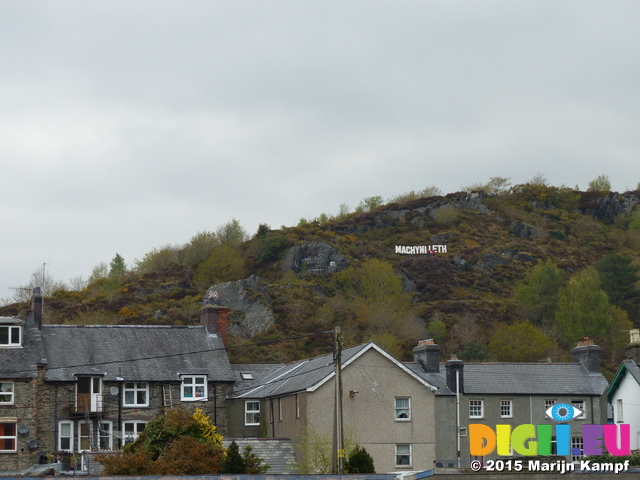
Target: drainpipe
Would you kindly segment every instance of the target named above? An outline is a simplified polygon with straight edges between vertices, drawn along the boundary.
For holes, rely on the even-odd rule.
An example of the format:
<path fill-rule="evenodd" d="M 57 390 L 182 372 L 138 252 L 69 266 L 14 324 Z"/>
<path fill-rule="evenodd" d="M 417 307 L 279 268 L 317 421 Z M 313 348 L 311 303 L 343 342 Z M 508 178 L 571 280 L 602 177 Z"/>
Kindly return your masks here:
<path fill-rule="evenodd" d="M 459 374 L 459 370 L 456 370 L 456 421 L 457 443 L 457 462 L 458 468 L 461 468 L 461 449 L 460 426 L 460 389 Z"/>
<path fill-rule="evenodd" d="M 217 417 L 217 387 L 215 383 L 213 384 L 214 398 L 214 406 L 213 404 L 214 410 L 214 425 L 218 426 Z"/>
<path fill-rule="evenodd" d="M 273 398 L 269 398 L 271 414 L 272 434 L 272 438 L 275 438 L 275 420 L 274 415 Z"/>

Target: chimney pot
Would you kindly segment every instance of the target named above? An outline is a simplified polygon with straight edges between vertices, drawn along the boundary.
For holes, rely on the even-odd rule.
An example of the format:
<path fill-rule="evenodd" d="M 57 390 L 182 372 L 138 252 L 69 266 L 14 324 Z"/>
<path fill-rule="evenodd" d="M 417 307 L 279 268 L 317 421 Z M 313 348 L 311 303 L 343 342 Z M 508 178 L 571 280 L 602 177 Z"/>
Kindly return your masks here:
<path fill-rule="evenodd" d="M 432 339 L 427 339 L 419 342 L 417 346 L 413 349 L 414 361 L 422 366 L 425 372 L 430 373 L 439 373 L 439 363 L 440 347 L 434 343 Z"/>
<path fill-rule="evenodd" d="M 446 378 L 447 387 L 448 387 L 450 391 L 456 393 L 457 387 L 457 383 L 459 383 L 459 388 L 461 393 L 464 393 L 464 362 L 458 359 L 456 355 L 452 355 L 450 360 L 445 362 Z M 458 382 L 456 381 L 457 379 L 458 376 Z M 455 373 L 458 372 L 458 375 Z"/>
<path fill-rule="evenodd" d="M 223 306 L 207 304 L 200 310 L 200 324 L 204 325 L 210 334 L 217 334 L 222 340 L 225 347 L 228 347 L 228 314 L 229 308 Z"/>
<path fill-rule="evenodd" d="M 573 361 L 577 363 L 581 363 L 588 371 L 600 373 L 601 365 L 601 348 L 597 345 L 592 340 L 587 337 L 582 337 L 575 348 L 573 348 L 571 352 Z"/>

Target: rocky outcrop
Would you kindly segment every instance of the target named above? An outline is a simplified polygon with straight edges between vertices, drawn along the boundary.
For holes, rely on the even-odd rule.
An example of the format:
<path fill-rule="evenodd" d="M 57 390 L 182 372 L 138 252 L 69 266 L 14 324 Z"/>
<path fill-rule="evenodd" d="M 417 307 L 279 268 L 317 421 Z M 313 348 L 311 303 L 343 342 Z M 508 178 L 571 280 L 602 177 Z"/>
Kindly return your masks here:
<path fill-rule="evenodd" d="M 292 270 L 298 275 L 302 273 L 329 274 L 343 270 L 349 266 L 349 261 L 335 249 L 323 241 L 314 241 L 294 246 L 289 249 L 282 262 L 282 270 L 287 271 Z"/>
<path fill-rule="evenodd" d="M 544 238 L 549 236 L 548 232 L 534 227 L 528 224 L 523 223 L 519 221 L 513 221 L 511 224 L 511 233 L 519 238 Z"/>
<path fill-rule="evenodd" d="M 205 299 L 217 298 L 215 303 L 229 308 L 229 333 L 245 338 L 249 338 L 256 334 L 265 330 L 274 324 L 275 319 L 272 311 L 268 306 L 269 291 L 266 284 L 262 283 L 260 277 L 253 275 L 246 279 L 214 285 L 205 294 Z"/>
<path fill-rule="evenodd" d="M 584 194 L 581 202 L 580 209 L 583 214 L 593 216 L 602 221 L 607 221 L 612 222 L 616 216 L 625 216 L 630 215 L 633 209 L 640 201 L 640 191 L 622 193 L 612 192 L 608 194 L 603 194 L 600 192 L 588 192 Z"/>

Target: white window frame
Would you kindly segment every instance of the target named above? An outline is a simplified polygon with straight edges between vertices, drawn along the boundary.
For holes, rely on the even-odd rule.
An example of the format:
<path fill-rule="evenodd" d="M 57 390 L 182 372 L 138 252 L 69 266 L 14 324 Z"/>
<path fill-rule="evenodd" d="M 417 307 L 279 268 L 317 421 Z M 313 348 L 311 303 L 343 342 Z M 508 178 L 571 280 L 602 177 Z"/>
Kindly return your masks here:
<path fill-rule="evenodd" d="M 125 382 L 123 388 L 124 395 L 123 398 L 123 406 L 128 408 L 143 407 L 149 407 L 149 382 Z M 143 393 L 145 401 L 143 402 L 138 402 L 138 394 Z M 127 393 L 132 394 L 133 396 L 133 402 L 127 402 Z"/>
<path fill-rule="evenodd" d="M 255 426 L 260 425 L 260 420 L 261 406 L 259 400 L 245 400 L 245 426 Z M 257 403 L 257 409 L 249 407 L 254 407 Z"/>
<path fill-rule="evenodd" d="M 395 444 L 395 463 L 396 467 L 402 467 L 404 468 L 412 466 L 412 448 L 411 444 Z M 404 457 L 408 457 L 408 463 L 403 463 L 400 459 Z M 400 452 L 400 447 L 407 447 L 408 452 Z"/>
<path fill-rule="evenodd" d="M 74 421 L 58 421 L 58 434 L 57 443 L 59 451 L 74 451 L 74 440 L 75 434 L 74 429 Z M 62 442 L 63 439 L 68 439 L 69 443 L 69 447 L 67 448 L 63 447 Z M 65 432 L 65 435 L 63 435 L 63 427 L 68 427 L 68 432 Z"/>
<path fill-rule="evenodd" d="M 4 435 L 0 436 L 0 452 L 4 453 L 8 453 L 17 452 L 17 434 L 18 436 L 17 427 L 17 422 L 13 421 L 9 421 L 7 422 L 0 422 L 0 424 L 7 425 L 13 425 L 13 435 Z M 4 444 L 7 439 L 13 442 L 13 449 L 4 449 Z"/>
<path fill-rule="evenodd" d="M 571 403 L 571 405 L 581 410 L 583 413 L 573 418 L 573 420 L 584 420 L 587 418 L 586 411 L 586 401 L 582 399 L 572 399 L 570 403 Z"/>
<path fill-rule="evenodd" d="M 181 394 L 181 401 L 208 401 L 207 375 L 182 375 Z M 201 392 L 197 391 L 201 388 Z M 189 390 L 192 393 L 188 394 Z"/>
<path fill-rule="evenodd" d="M 404 396 L 402 397 L 394 397 L 394 416 L 396 421 L 411 421 L 411 398 Z M 402 405 L 400 404 L 406 400 L 406 405 Z M 403 413 L 407 416 L 402 417 Z"/>
<path fill-rule="evenodd" d="M 147 421 L 139 420 L 128 420 L 123 422 L 122 427 L 122 444 L 123 446 L 127 444 L 132 443 L 137 440 L 139 436 L 146 427 Z M 132 425 L 131 433 L 127 432 L 127 425 Z M 139 427 L 140 425 L 145 425 L 141 430 Z"/>
<path fill-rule="evenodd" d="M 0 381 L 0 405 L 13 405 L 15 398 L 15 383 L 12 381 L 8 381 L 2 380 L 4 381 Z M 6 398 L 5 400 L 2 400 L 2 396 Z M 5 388 L 11 388 L 8 390 Z"/>
<path fill-rule="evenodd" d="M 500 402 L 500 414 L 501 418 L 513 418 L 513 401 L 509 399 L 502 399 Z"/>
<path fill-rule="evenodd" d="M 96 435 L 94 431 L 94 425 L 93 421 L 82 420 L 78 422 L 77 441 L 78 451 L 91 451 L 93 446 L 91 444 L 94 439 L 98 450 L 99 451 L 109 451 L 113 450 L 113 425 L 112 421 L 102 420 L 99 423 L 99 430 Z M 89 447 L 88 449 L 82 447 L 82 443 L 83 439 L 88 439 Z M 87 435 L 82 435 L 82 427 L 87 424 Z"/>
<path fill-rule="evenodd" d="M 583 437 L 572 437 L 571 440 L 571 461 L 574 462 L 578 462 L 585 458 L 582 455 L 582 453 L 578 455 L 573 455 L 573 452 L 572 454 L 574 448 L 579 448 L 583 453 L 584 449 Z"/>
<path fill-rule="evenodd" d="M 622 398 L 618 398 L 617 400 L 616 398 L 616 404 L 615 419 L 616 423 L 623 423 L 624 419 L 623 410 L 623 400 Z"/>
<path fill-rule="evenodd" d="M 0 329 L 7 329 L 7 343 L 0 343 L 0 347 L 22 347 L 22 326 L 18 325 L 0 325 Z M 14 334 L 11 332 L 14 332 L 17 331 L 18 340 L 17 342 L 13 341 Z"/>
<path fill-rule="evenodd" d="M 484 401 L 480 399 L 473 399 L 469 401 L 469 418 L 475 419 L 484 418 Z M 472 413 L 479 408 L 480 414 Z"/>

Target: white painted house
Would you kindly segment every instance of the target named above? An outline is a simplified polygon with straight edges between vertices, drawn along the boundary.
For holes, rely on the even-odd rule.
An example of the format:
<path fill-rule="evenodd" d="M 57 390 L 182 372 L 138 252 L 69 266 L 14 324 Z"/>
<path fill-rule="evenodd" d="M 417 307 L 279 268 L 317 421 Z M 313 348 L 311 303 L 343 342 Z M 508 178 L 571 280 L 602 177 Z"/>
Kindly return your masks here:
<path fill-rule="evenodd" d="M 640 330 L 631 330 L 631 342 L 626 348 L 627 359 L 623 361 L 608 388 L 608 400 L 613 409 L 613 420 L 615 424 L 621 423 L 630 424 L 630 447 L 632 451 L 640 450 L 640 366 Z"/>

